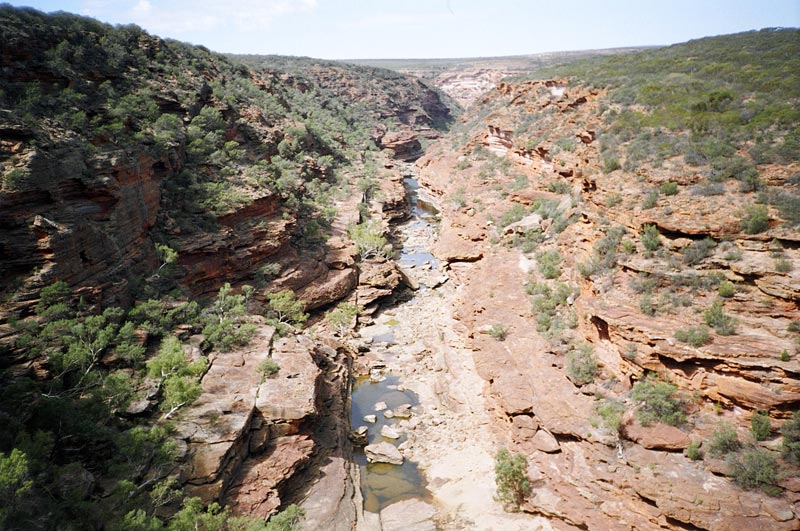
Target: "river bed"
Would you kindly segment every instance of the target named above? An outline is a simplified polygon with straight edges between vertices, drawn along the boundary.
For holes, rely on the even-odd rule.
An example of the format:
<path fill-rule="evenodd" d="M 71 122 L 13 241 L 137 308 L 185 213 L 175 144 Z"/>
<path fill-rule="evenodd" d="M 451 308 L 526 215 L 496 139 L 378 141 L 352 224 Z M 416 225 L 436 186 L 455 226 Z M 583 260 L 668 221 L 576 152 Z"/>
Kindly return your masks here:
<path fill-rule="evenodd" d="M 351 426 L 354 431 L 363 426 L 367 427 L 369 444 L 389 442 L 402 449 L 410 430 L 418 424 L 419 400 L 416 393 L 404 387 L 400 375 L 374 368 L 370 375 L 359 378 L 354 384 L 351 399 Z M 402 246 L 397 255 L 398 264 L 420 280 L 421 289 L 426 289 L 425 279 L 438 270 L 437 262 L 430 250 L 437 233 L 438 212 L 431 201 L 420 197 L 419 186 L 415 178 L 404 178 L 411 215 L 409 219 L 395 228 Z M 365 511 L 375 513 L 396 502 L 411 498 L 430 501 L 431 495 L 416 463 L 406 458 L 401 466 L 381 463 L 368 463 L 362 446 L 354 449 L 354 460 L 360 467 L 361 489 Z M 402 306 L 413 302 L 413 298 L 381 311 L 376 317 L 377 327 L 372 327 L 376 333 L 368 337 L 372 347 L 368 356 L 385 361 L 390 368 L 409 346 L 404 338 L 396 339 L 393 329 L 401 323 L 391 316 L 403 310 Z M 387 418 L 386 413 L 406 404 L 411 407 L 410 418 Z M 399 437 L 395 439 L 382 437 L 381 432 L 384 425 L 396 430 Z M 383 361 L 376 366 L 383 367 Z"/>

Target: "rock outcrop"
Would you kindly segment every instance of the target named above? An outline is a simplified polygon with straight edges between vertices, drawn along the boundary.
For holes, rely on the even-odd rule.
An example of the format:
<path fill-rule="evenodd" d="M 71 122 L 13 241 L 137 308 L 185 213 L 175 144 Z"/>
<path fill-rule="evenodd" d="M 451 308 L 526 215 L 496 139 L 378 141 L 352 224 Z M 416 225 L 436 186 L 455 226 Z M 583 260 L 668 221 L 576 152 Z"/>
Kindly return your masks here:
<path fill-rule="evenodd" d="M 460 150 L 433 145 L 419 162 L 420 180 L 446 207 L 442 212 L 441 236 L 435 247 L 436 257 L 450 264 L 450 277 L 460 285 L 456 316 L 471 332 L 470 342 L 477 371 L 485 381 L 494 416 L 498 444 L 526 454 L 533 490 L 522 510 L 545 517 L 558 529 L 699 529 L 719 531 L 746 529 L 793 529 L 800 525 L 795 505 L 798 490 L 790 485 L 779 498 L 735 486 L 727 466 L 689 460 L 683 453 L 691 442 L 710 437 L 721 421 L 744 426 L 752 411 L 768 410 L 776 427 L 800 404 L 797 383 L 800 372 L 794 352 L 797 337 L 784 329 L 798 317 L 792 281 L 798 257 L 793 237 L 780 230 L 755 238 L 742 233 L 729 198 L 700 207 L 707 198 L 683 194 L 661 198 L 672 210 L 617 207 L 608 199 L 617 189 L 623 203 L 638 179 L 667 179 L 665 172 L 631 176 L 620 170 L 609 176 L 599 170 L 598 131 L 602 131 L 597 110 L 604 93 L 553 80 L 501 84 L 481 102 L 492 110 L 488 118 L 473 118 L 468 140 Z M 659 423 L 642 427 L 629 391 L 650 372 L 677 385 L 690 420 L 678 427 Z M 736 316 L 736 335 L 711 334 L 709 341 L 696 347 L 675 339 L 676 330 L 697 326 L 718 296 L 716 287 L 722 277 L 736 283 L 736 294 L 722 302 L 725 312 Z M 577 269 L 600 261 L 608 222 L 619 225 L 632 251 L 581 275 Z M 598 366 L 594 383 L 578 387 L 566 376 L 575 369 L 571 351 L 582 345 L 590 348 Z M 561 142 L 540 141 L 535 147 L 517 134 L 520 117 L 535 112 L 541 121 L 536 126 Z M 604 427 L 597 408 L 612 396 L 628 410 L 617 433 Z M 646 223 L 659 228 L 660 256 L 647 255 L 637 237 Z M 731 240 L 694 255 L 699 238 L 707 236 Z M 502 156 L 505 169 L 498 172 L 476 145 Z M 656 312 L 648 315 L 639 299 L 643 289 L 651 290 Z M 557 253 L 558 267 L 545 275 L 543 253 Z M 500 323 L 505 333 L 501 341 L 484 332 Z M 788 273 L 775 273 L 776 255 L 789 263 Z M 767 244 L 773 236 L 783 242 L 777 252 Z M 661 261 L 674 252 L 671 269 Z M 565 295 L 555 303 L 560 284 Z M 780 444 L 775 436 L 765 448 Z"/>

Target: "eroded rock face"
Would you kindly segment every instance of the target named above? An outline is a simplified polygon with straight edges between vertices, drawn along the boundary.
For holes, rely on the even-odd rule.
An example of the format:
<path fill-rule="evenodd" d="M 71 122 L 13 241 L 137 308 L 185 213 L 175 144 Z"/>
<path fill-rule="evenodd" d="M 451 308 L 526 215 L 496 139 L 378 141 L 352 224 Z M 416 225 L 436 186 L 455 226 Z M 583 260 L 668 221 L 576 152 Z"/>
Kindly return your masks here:
<path fill-rule="evenodd" d="M 357 288 L 357 298 L 360 305 L 365 307 L 381 299 L 390 295 L 400 286 L 403 281 L 403 276 L 396 265 L 394 261 L 389 260 L 375 259 L 361 262 L 359 266 L 359 284 Z"/>
<path fill-rule="evenodd" d="M 119 150 L 102 151 L 93 156 L 84 155 L 79 142 L 66 140 L 56 143 L 48 149 L 30 149 L 28 166 L 32 177 L 21 190 L 0 192 L 0 276 L 12 278 L 39 267 L 43 285 L 56 277 L 73 285 L 92 285 L 97 292 L 108 289 L 107 299 L 125 292 L 125 280 L 131 272 L 154 271 L 157 267 L 155 248 L 149 242 L 149 231 L 156 221 L 160 206 L 160 182 L 173 172 L 168 159 L 156 160 L 146 152 L 130 153 Z M 32 282 L 27 288 L 33 291 L 43 286 Z M 21 294 L 17 299 L 26 300 Z"/>
<path fill-rule="evenodd" d="M 796 336 L 783 332 L 790 321 L 798 319 L 792 273 L 774 272 L 776 251 L 768 246 L 770 236 L 789 243 L 796 238 L 775 227 L 767 238 L 743 235 L 729 198 L 700 205 L 704 199 L 687 193 L 664 199 L 669 208 L 608 207 L 608 199 L 616 190 L 628 205 L 641 202 L 637 178 L 659 183 L 672 179 L 665 170 L 636 176 L 620 171 L 610 177 L 602 173 L 596 137 L 603 133 L 597 110 L 603 93 L 554 80 L 502 84 L 482 102 L 492 106 L 491 118 L 476 121 L 462 150 L 434 145 L 418 163 L 421 183 L 445 205 L 456 205 L 442 210 L 441 237 L 435 248 L 437 257 L 451 264 L 450 279 L 460 285 L 454 314 L 468 330 L 476 368 L 485 382 L 495 420 L 496 444 L 527 455 L 533 490 L 522 510 L 548 518 L 554 529 L 655 530 L 688 528 L 721 531 L 744 529 L 792 529 L 800 525 L 794 504 L 798 493 L 791 487 L 779 498 L 737 488 L 726 465 L 691 461 L 682 453 L 691 440 L 707 440 L 721 421 L 735 423 L 746 433 L 750 411 L 769 409 L 775 427 L 799 404 L 797 356 L 780 357 L 780 351 L 794 352 Z M 650 371 L 674 383 L 685 401 L 689 421 L 678 428 L 658 423 L 644 428 L 636 419 L 630 388 Z M 703 313 L 719 296 L 715 287 L 699 287 L 713 269 L 737 284 L 736 294 L 723 301 L 724 311 L 736 317 L 736 335 L 723 336 L 711 330 L 711 341 L 697 347 L 675 340 L 676 330 L 704 323 Z M 618 225 L 635 245 L 629 256 L 617 251 L 617 267 L 579 275 L 578 265 L 587 263 L 612 225 Z M 534 147 L 514 135 L 519 116 L 547 109 L 544 127 L 549 134 L 571 139 L 575 148 L 566 152 L 546 141 Z M 595 383 L 578 388 L 570 381 L 568 351 L 587 341 L 599 366 Z M 514 205 L 544 204 L 570 221 L 559 227 L 552 215 L 526 218 L 499 231 L 494 223 Z M 546 321 L 541 318 L 553 293 L 536 303 L 527 293 L 534 285 L 558 282 L 575 289 Z M 597 409 L 609 395 L 621 401 L 629 412 L 622 425 L 621 438 L 604 427 Z M 669 268 L 644 252 L 639 236 L 644 222 L 658 226 L 662 256 L 674 252 Z M 479 143 L 496 152 L 511 169 L 493 173 L 472 152 Z M 557 250 L 560 261 L 555 278 L 545 278 L 537 253 Z M 650 281 L 658 307 L 654 316 L 643 313 L 640 286 Z M 706 236 L 729 238 L 692 262 L 695 242 Z M 779 256 L 793 265 L 799 257 L 793 244 L 784 243 Z M 503 342 L 481 332 L 501 323 L 507 332 Z M 703 400 L 731 408 L 717 416 Z M 527 177 L 527 186 L 521 187 L 507 176 L 514 173 Z M 537 233 L 530 251 L 525 249 L 524 237 Z M 774 449 L 780 440 L 775 436 L 764 447 Z M 462 188 L 455 194 L 454 178 Z M 667 285 L 678 286 L 665 295 Z"/>
<path fill-rule="evenodd" d="M 200 399 L 180 414 L 175 422 L 178 436 L 186 441 L 188 451 L 183 473 L 188 494 L 202 498 L 206 502 L 221 500 L 236 514 L 245 514 L 267 518 L 280 506 L 287 487 L 301 471 L 308 478 L 304 483 L 313 484 L 306 468 L 310 466 L 313 454 L 330 454 L 330 447 L 340 452 L 348 451 L 342 436 L 347 430 L 347 418 L 342 418 L 340 409 L 331 410 L 331 401 L 342 405 L 349 388 L 347 355 L 325 346 L 316 344 L 303 335 L 276 338 L 273 327 L 261 325 L 252 344 L 235 351 L 215 355 L 202 381 L 203 393 Z M 348 465 L 339 455 L 330 455 L 325 461 L 323 477 L 329 477 L 325 488 L 331 504 L 317 507 L 311 513 L 314 520 L 329 523 L 315 529 L 335 529 L 327 525 L 334 521 L 345 522 L 354 520 L 353 488 Z M 257 366 L 265 359 L 273 359 L 280 367 L 278 374 L 265 379 Z M 314 431 L 315 424 L 325 428 L 326 437 L 320 438 Z"/>
<path fill-rule="evenodd" d="M 377 140 L 380 147 L 389 149 L 394 152 L 394 157 L 402 161 L 411 162 L 417 160 L 422 154 L 421 145 L 416 134 L 409 131 L 391 131 L 386 133 Z"/>

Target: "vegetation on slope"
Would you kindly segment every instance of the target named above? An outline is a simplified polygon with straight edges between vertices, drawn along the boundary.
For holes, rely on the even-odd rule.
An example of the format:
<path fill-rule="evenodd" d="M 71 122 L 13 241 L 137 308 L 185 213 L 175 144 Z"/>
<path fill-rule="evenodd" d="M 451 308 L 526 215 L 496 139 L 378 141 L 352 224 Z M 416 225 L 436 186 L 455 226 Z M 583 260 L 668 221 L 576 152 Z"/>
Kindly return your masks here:
<path fill-rule="evenodd" d="M 179 240 L 196 239 L 224 228 L 221 219 L 263 198 L 277 198 L 279 219 L 296 221 L 293 245 L 319 248 L 334 217 L 333 196 L 350 185 L 346 178 L 361 167 L 364 151 L 377 150 L 375 128 L 443 126 L 448 112 L 428 88 L 393 73 L 337 67 L 332 82 L 322 70 L 309 77 L 289 62 L 272 70 L 252 69 L 206 49 L 152 36 L 134 25 L 113 27 L 66 13 L 47 14 L 0 5 L 0 113 L 0 202 L 11 204 L 57 196 L 52 190 L 91 195 L 109 179 L 96 169 L 119 157 L 153 167 L 161 203 L 144 245 L 151 245 L 162 266 L 143 277 L 126 270 L 119 282 L 130 281 L 133 304 L 125 296 L 115 305 L 100 306 L 94 285 L 77 290 L 52 275 L 45 277 L 22 257 L 15 257 L 12 279 L 2 286 L 3 303 L 22 301 L 21 308 L 28 308 L 38 294 L 19 289 L 31 276 L 45 284 L 34 310 L 10 321 L 13 331 L 0 346 L 0 522 L 3 529 L 188 529 L 223 530 L 294 529 L 303 512 L 291 508 L 268 523 L 232 517 L 219 506 L 204 507 L 198 499 L 185 499 L 174 471 L 180 452 L 172 436 L 171 418 L 200 396 L 200 379 L 209 366 L 205 355 L 189 360 L 179 338 L 203 332 L 202 352 L 229 350 L 250 340 L 254 328 L 245 319 L 253 288 L 223 285 L 214 302 L 188 301 L 178 279 Z M 269 317 L 283 331 L 307 318 L 290 290 L 269 295 Z M 375 76 L 379 83 L 368 88 L 378 99 L 356 104 L 354 97 L 335 90 L 335 80 L 351 76 L 356 87 Z M 279 368 L 263 366 L 265 376 Z M 275 276 L 268 263 L 263 275 Z"/>
<path fill-rule="evenodd" d="M 594 386 L 605 431 L 641 444 L 632 425 L 662 423 L 707 439 L 704 426 L 718 415 L 737 420 L 726 408 L 742 409 L 767 419 L 731 453 L 727 474 L 741 487 L 779 494 L 784 476 L 797 473 L 787 452 L 779 459 L 774 440 L 776 424 L 792 427 L 788 419 L 798 400 L 785 392 L 795 388 L 800 341 L 795 323 L 797 290 L 780 288 L 784 283 L 795 284 L 800 203 L 800 82 L 800 30 L 780 29 L 711 38 L 639 53 L 570 64 L 502 82 L 455 126 L 448 146 L 437 145 L 443 161 L 432 160 L 431 180 L 452 201 L 452 226 L 485 226 L 489 244 L 519 248 L 519 266 L 528 268 L 531 322 L 574 386 Z M 715 457 L 713 441 L 692 443 L 689 458 Z M 729 389 L 713 382 L 716 376 L 731 383 Z M 447 188 L 437 179 L 449 170 Z M 755 387 L 764 398 L 754 398 Z"/>
<path fill-rule="evenodd" d="M 659 168 L 671 160 L 676 168 L 684 166 L 705 176 L 704 189 L 713 190 L 714 184 L 733 178 L 738 179 L 741 192 L 761 191 L 760 202 L 776 204 L 789 225 L 799 224 L 800 195 L 769 187 L 760 176 L 758 166 L 785 165 L 800 161 L 800 61 L 800 31 L 792 29 L 766 29 L 717 38 L 706 38 L 643 53 L 575 63 L 535 73 L 537 77 L 570 76 L 578 82 L 608 89 L 608 102 L 602 113 L 606 125 L 600 139 L 607 172 L 620 165 L 625 171 L 634 171 L 645 166 Z M 746 232 L 757 233 L 764 227 L 748 226 Z M 800 184 L 800 176 L 794 174 L 789 182 Z"/>

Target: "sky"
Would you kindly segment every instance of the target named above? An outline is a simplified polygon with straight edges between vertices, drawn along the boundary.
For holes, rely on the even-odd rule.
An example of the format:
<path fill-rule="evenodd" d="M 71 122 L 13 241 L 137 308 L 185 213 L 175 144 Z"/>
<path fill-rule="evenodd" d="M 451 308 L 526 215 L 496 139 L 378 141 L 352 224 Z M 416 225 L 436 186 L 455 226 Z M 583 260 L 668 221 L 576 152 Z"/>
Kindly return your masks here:
<path fill-rule="evenodd" d="M 483 57 L 633 46 L 674 44 L 696 38 L 770 27 L 800 27 L 800 0 L 346 0 L 27 0 L 10 4 L 32 7 L 45 12 L 64 11 L 85 15 L 112 24 L 136 24 L 155 35 L 203 45 L 218 52 L 307 56 L 328 59 Z"/>

